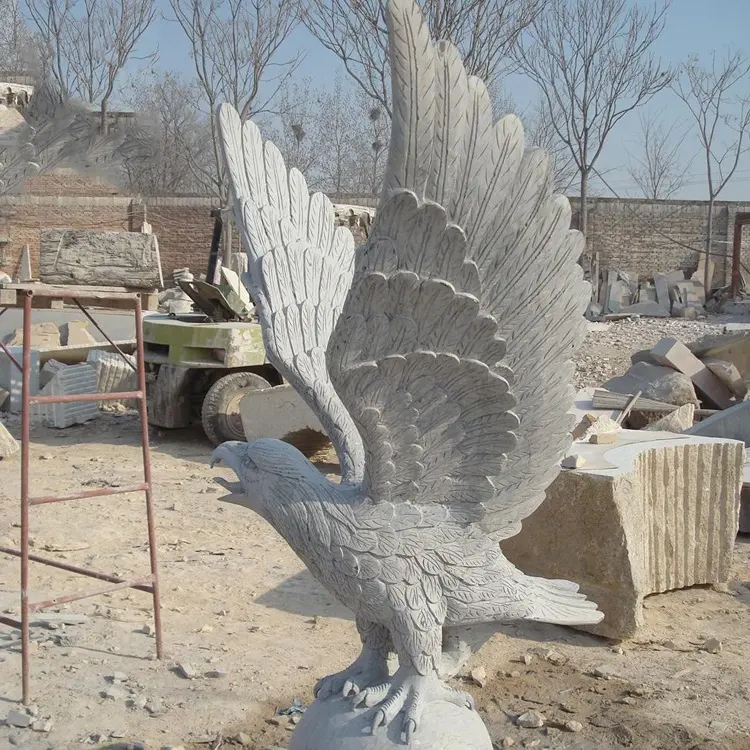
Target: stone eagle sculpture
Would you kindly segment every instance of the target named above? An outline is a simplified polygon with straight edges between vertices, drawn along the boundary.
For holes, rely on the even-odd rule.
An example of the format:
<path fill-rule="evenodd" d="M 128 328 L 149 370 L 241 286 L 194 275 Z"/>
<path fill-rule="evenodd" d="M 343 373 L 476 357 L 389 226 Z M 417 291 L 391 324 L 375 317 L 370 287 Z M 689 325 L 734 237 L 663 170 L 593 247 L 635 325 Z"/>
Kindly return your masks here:
<path fill-rule="evenodd" d="M 355 694 L 357 705 L 376 705 L 371 727 L 390 724 L 400 712 L 407 741 L 418 728 L 426 701 L 441 700 L 471 706 L 471 696 L 448 687 L 438 676 L 444 627 L 521 618 L 559 624 L 594 624 L 603 616 L 569 581 L 551 581 L 526 575 L 504 558 L 498 543 L 520 531 L 521 521 L 538 507 L 570 443 L 572 353 L 585 334 L 583 312 L 591 294 L 577 261 L 584 247 L 581 233 L 571 230 L 568 199 L 554 195 L 546 152 L 525 149 L 521 123 L 511 114 L 494 123 L 489 94 L 481 80 L 467 75 L 456 47 L 444 42 L 433 44 L 418 5 L 412 0 L 389 0 L 388 19 L 393 96 L 393 122 L 383 191 L 367 243 L 357 250 L 348 227 L 334 227 L 334 209 L 325 194 L 310 194 L 299 170 L 287 170 L 278 148 L 227 104 L 219 112 L 223 148 L 234 195 L 234 216 L 249 258 L 248 285 L 256 305 L 268 358 L 317 414 L 336 449 L 342 472 L 341 484 L 331 483 L 294 446 L 275 440 L 224 443 L 215 450 L 212 460 L 230 465 L 240 479 L 233 500 L 255 510 L 280 533 L 321 584 L 355 613 L 363 651 L 350 667 L 317 683 L 316 695 Z M 395 650 L 399 668 L 391 677 L 385 660 Z"/>

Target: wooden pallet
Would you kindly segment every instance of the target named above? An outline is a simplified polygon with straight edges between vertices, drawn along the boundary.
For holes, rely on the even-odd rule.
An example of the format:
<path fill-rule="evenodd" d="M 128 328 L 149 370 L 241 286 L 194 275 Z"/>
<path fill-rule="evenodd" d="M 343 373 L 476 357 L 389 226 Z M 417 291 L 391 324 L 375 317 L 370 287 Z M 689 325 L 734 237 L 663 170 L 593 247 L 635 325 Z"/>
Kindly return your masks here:
<path fill-rule="evenodd" d="M 74 299 L 88 307 L 103 307 L 113 309 L 133 309 L 133 301 L 136 295 L 141 297 L 142 310 L 155 312 L 158 308 L 158 292 L 154 289 L 140 289 L 120 287 L 53 285 L 36 282 L 0 284 L 0 307 L 23 307 L 24 299 L 30 292 L 32 296 L 32 307 L 36 309 L 62 309 L 66 304 L 74 304 Z"/>

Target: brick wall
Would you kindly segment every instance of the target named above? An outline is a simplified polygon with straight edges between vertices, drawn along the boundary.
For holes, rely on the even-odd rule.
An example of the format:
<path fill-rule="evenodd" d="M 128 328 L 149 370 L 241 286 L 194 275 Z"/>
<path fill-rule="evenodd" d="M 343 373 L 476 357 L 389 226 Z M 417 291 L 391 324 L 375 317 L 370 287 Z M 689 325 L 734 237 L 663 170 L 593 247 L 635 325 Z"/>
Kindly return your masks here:
<path fill-rule="evenodd" d="M 76 172 L 71 169 L 58 169 L 53 172 L 30 178 L 25 181 L 23 193 L 29 195 L 43 196 L 86 197 L 95 197 L 120 195 L 119 189 L 101 179 Z"/>
<path fill-rule="evenodd" d="M 655 271 L 667 271 L 677 269 L 695 270 L 698 262 L 698 251 L 703 252 L 707 219 L 707 203 L 698 201 L 652 201 L 632 199 L 593 198 L 589 204 L 588 253 L 599 252 L 600 270 L 615 269 L 648 276 Z M 731 260 L 734 217 L 736 213 L 750 211 L 750 205 L 734 202 L 718 202 L 714 205 L 712 258 L 716 264 L 715 283 L 729 283 L 731 272 Z M 750 228 L 746 227 L 743 236 L 742 261 L 750 269 Z M 577 220 L 578 200 L 571 197 L 575 224 Z"/>
<path fill-rule="evenodd" d="M 79 198 L 30 195 L 0 196 L 0 271 L 17 276 L 23 245 L 29 244 L 33 272 L 38 275 L 40 230 L 46 228 L 66 228 L 123 231 L 140 231 L 144 218 L 148 220 L 158 238 L 164 278 L 170 279 L 173 269 L 188 266 L 197 275 L 206 271 L 214 221 L 210 216 L 212 200 L 204 198 L 152 198 L 147 203 L 119 196 Z"/>
<path fill-rule="evenodd" d="M 37 274 L 39 266 L 39 245 L 40 231 L 45 228 L 69 228 L 123 231 L 133 230 L 131 200 L 123 197 L 83 198 L 61 198 L 49 196 L 13 195 L 0 196 L 0 250 L 0 270 L 14 277 L 18 271 L 22 249 L 25 244 L 29 245 L 33 273 Z"/>
<path fill-rule="evenodd" d="M 145 215 L 159 241 L 160 255 L 165 282 L 170 279 L 174 269 L 188 267 L 195 276 L 206 272 L 214 224 L 214 220 L 210 215 L 210 211 L 215 205 L 210 198 L 177 198 L 150 198 L 147 204 L 139 206 L 139 210 L 145 211 Z"/>
<path fill-rule="evenodd" d="M 38 178 L 37 188 L 45 194 L 30 195 L 31 183 L 26 194 L 0 196 L 0 270 L 13 275 L 17 272 L 22 246 L 29 243 L 33 269 L 37 272 L 39 233 L 42 228 L 68 228 L 128 231 L 139 231 L 144 218 L 150 222 L 159 241 L 164 276 L 167 280 L 175 268 L 188 266 L 196 275 L 205 272 L 213 229 L 210 212 L 214 204 L 211 198 L 187 198 L 167 197 L 144 200 L 109 194 L 91 197 L 91 190 L 116 190 L 101 183 L 79 181 L 68 175 L 57 174 Z M 680 268 L 691 270 L 697 266 L 698 250 L 702 250 L 706 219 L 706 204 L 701 202 L 628 200 L 593 198 L 589 210 L 589 251 L 599 250 L 600 270 L 617 269 L 643 275 Z M 750 204 L 717 201 L 714 214 L 714 257 L 717 267 L 715 282 L 730 281 L 734 217 L 739 212 L 750 212 Z M 746 269 L 750 269 L 750 229 L 744 228 L 742 261 Z M 87 197 L 54 195 L 53 185 L 60 191 L 90 191 Z M 573 197 L 574 225 L 577 217 L 577 200 Z M 237 235 L 233 232 L 233 248 L 238 249 Z M 746 278 L 750 279 L 750 270 L 746 270 Z M 344 196 L 333 196 L 340 201 Z"/>

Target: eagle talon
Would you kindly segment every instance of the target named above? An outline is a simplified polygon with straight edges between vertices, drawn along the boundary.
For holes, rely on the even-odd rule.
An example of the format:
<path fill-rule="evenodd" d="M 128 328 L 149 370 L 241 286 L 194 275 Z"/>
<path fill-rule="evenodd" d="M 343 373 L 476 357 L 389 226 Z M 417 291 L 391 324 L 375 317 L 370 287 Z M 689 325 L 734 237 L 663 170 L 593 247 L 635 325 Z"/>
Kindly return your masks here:
<path fill-rule="evenodd" d="M 372 700 L 380 704 L 374 714 L 371 726 L 373 735 L 381 726 L 387 726 L 395 720 L 399 713 L 403 713 L 401 731 L 408 744 L 419 728 L 422 714 L 428 703 L 436 701 L 445 701 L 474 711 L 474 699 L 467 693 L 453 689 L 440 680 L 436 675 L 420 675 L 411 668 L 400 668 L 393 677 L 390 684 L 381 685 L 364 689 L 353 701 L 353 706 L 366 705 Z"/>
<path fill-rule="evenodd" d="M 345 698 L 351 697 L 356 701 L 364 695 L 374 686 L 380 687 L 388 677 L 387 663 L 369 651 L 363 651 L 357 659 L 348 667 L 340 672 L 325 677 L 318 681 L 314 689 L 314 695 L 316 699 L 325 700 L 331 696 L 338 695 Z"/>

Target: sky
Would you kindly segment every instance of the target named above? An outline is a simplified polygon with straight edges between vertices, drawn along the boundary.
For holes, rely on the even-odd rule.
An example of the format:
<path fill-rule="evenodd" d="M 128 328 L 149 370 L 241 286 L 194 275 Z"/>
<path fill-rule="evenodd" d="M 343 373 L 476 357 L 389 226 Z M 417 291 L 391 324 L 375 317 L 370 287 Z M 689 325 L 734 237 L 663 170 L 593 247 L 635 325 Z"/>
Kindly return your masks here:
<path fill-rule="evenodd" d="M 672 0 L 665 29 L 654 50 L 668 64 L 677 65 L 690 54 L 696 54 L 703 62 L 708 62 L 713 51 L 739 51 L 750 57 L 750 0 Z M 675 198 L 706 199 L 705 169 L 701 148 L 691 127 L 690 115 L 685 106 L 673 93 L 666 91 L 656 96 L 643 110 L 644 115 L 654 114 L 680 139 L 683 164 L 693 160 L 688 173 L 688 183 Z M 637 155 L 641 127 L 637 111 L 626 116 L 613 132 L 597 167 L 604 175 L 611 189 L 619 196 L 632 196 L 640 194 L 626 170 L 630 153 Z M 143 40 L 142 50 L 151 50 L 158 46 L 159 54 L 155 68 L 178 71 L 188 77 L 192 75 L 192 66 L 185 37 L 176 23 L 159 18 Z M 338 73 L 347 80 L 341 63 L 303 28 L 299 28 L 287 42 L 288 53 L 303 52 L 306 56 L 299 76 L 312 79 L 313 84 L 322 87 L 332 83 Z M 749 150 L 742 158 L 734 178 L 720 195 L 718 199 L 750 201 L 750 141 Z M 503 83 L 522 114 L 523 110 L 537 99 L 537 93 L 532 83 L 517 76 L 512 76 Z M 594 185 L 596 194 L 606 196 L 614 194 L 605 185 Z M 165 17 L 169 15 L 168 0 L 161 0 Z M 740 88 L 750 96 L 750 79 Z M 130 67 L 131 75 L 143 63 L 134 63 Z M 651 0 L 636 0 L 647 5 Z"/>

